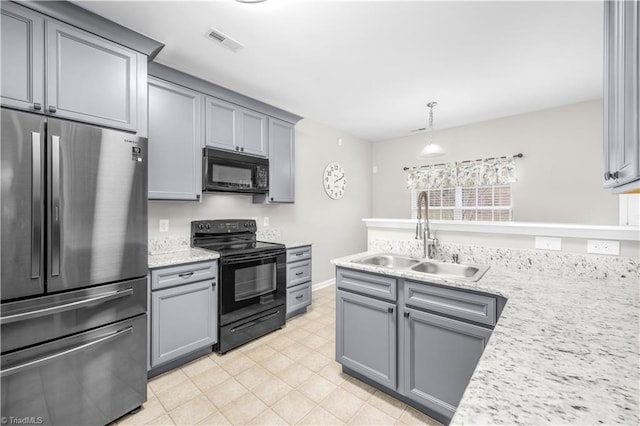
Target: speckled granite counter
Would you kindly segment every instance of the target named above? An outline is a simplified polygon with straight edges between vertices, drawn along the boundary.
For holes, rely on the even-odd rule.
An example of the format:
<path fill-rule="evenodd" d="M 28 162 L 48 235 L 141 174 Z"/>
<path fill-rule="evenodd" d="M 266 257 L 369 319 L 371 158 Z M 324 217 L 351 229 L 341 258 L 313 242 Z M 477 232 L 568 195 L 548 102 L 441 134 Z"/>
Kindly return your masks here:
<path fill-rule="evenodd" d="M 273 242 L 284 244 L 287 249 L 289 249 L 306 246 L 312 246 L 312 244 L 307 242 L 291 240 L 276 239 L 278 240 L 270 240 Z M 268 240 L 264 240 L 262 241 L 266 241 Z"/>
<path fill-rule="evenodd" d="M 174 265 L 192 263 L 216 259 L 220 257 L 217 252 L 190 247 L 189 237 L 171 235 L 155 238 L 149 240 L 148 268 L 151 269 Z"/>
<path fill-rule="evenodd" d="M 640 353 L 639 346 L 640 314 L 638 272 L 626 275 L 612 274 L 605 278 L 594 278 L 528 271 L 492 267 L 478 283 L 446 279 L 429 278 L 430 282 L 501 295 L 509 299 L 469 384 L 451 424 L 639 424 L 640 373 L 639 369 Z M 369 253 L 362 253 L 332 260 L 333 265 L 424 281 L 424 275 L 407 270 L 395 270 L 350 262 Z"/>
<path fill-rule="evenodd" d="M 190 248 L 190 249 L 168 253 L 151 255 L 148 256 L 148 268 L 151 269 L 167 266 L 181 264 L 185 264 L 210 260 L 216 259 L 220 257 L 217 252 L 195 248 Z"/>

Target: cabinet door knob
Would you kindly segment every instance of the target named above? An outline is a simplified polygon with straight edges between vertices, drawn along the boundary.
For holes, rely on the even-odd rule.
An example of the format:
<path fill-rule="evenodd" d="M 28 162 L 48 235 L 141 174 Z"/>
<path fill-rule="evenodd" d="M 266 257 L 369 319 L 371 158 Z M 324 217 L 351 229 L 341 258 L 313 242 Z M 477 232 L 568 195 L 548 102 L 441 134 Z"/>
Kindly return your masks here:
<path fill-rule="evenodd" d="M 236 151 L 239 151 L 240 148 L 237 146 L 235 147 Z"/>
<path fill-rule="evenodd" d="M 614 179 L 618 179 L 619 177 L 619 172 L 617 171 L 613 173 L 611 173 L 611 178 Z"/>
<path fill-rule="evenodd" d="M 244 147 L 241 147 L 240 150 L 242 152 L 244 152 Z"/>
<path fill-rule="evenodd" d="M 42 108 L 41 104 L 39 103 L 34 103 L 33 106 L 34 109 L 37 110 L 41 110 Z"/>
<path fill-rule="evenodd" d="M 392 307 L 388 307 L 388 313 L 392 313 L 394 312 L 394 308 Z"/>
<path fill-rule="evenodd" d="M 51 113 L 56 113 L 57 111 L 56 107 L 54 106 L 49 106 L 48 108 L 48 112 Z"/>
<path fill-rule="evenodd" d="M 410 316 L 410 313 L 407 311 L 404 312 L 404 317 L 407 318 Z"/>
<path fill-rule="evenodd" d="M 274 201 L 274 198 L 272 197 L 270 197 L 270 201 Z"/>
<path fill-rule="evenodd" d="M 611 172 L 608 171 L 604 173 L 604 179 L 607 180 L 611 179 Z"/>

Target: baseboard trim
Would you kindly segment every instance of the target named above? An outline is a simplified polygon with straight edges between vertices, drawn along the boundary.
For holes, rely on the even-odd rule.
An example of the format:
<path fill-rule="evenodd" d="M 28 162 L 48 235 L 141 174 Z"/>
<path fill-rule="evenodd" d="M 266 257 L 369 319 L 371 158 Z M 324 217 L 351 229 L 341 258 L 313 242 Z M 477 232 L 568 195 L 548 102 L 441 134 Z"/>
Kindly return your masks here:
<path fill-rule="evenodd" d="M 312 284 L 312 291 L 316 291 L 321 289 L 327 287 L 335 285 L 335 278 L 333 278 L 328 280 Z"/>

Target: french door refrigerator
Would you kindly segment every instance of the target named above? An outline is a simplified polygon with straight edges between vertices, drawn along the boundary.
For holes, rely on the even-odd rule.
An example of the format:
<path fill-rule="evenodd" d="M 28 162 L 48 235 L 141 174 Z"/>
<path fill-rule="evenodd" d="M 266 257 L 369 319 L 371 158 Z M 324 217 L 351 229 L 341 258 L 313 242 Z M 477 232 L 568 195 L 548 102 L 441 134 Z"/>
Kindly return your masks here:
<path fill-rule="evenodd" d="M 140 406 L 146 399 L 147 298 L 146 293 L 147 253 L 147 189 L 146 140 L 127 133 L 1 108 L 1 225 L 0 340 L 1 417 L 9 423 L 30 423 L 60 425 L 93 425 L 106 424 Z"/>

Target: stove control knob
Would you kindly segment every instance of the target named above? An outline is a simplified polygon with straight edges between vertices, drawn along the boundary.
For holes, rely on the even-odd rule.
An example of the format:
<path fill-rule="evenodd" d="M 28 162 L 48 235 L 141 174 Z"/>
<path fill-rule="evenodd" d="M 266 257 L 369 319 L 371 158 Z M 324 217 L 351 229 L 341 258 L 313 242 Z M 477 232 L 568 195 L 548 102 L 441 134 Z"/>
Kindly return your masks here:
<path fill-rule="evenodd" d="M 208 222 L 206 225 L 206 229 L 209 230 L 211 229 L 211 226 Z"/>
<path fill-rule="evenodd" d="M 247 228 L 249 227 L 249 223 L 247 221 L 245 224 L 244 222 L 244 227 Z"/>
<path fill-rule="evenodd" d="M 203 230 L 204 228 L 204 226 L 201 222 L 199 225 L 198 223 L 198 228 L 199 230 Z"/>

